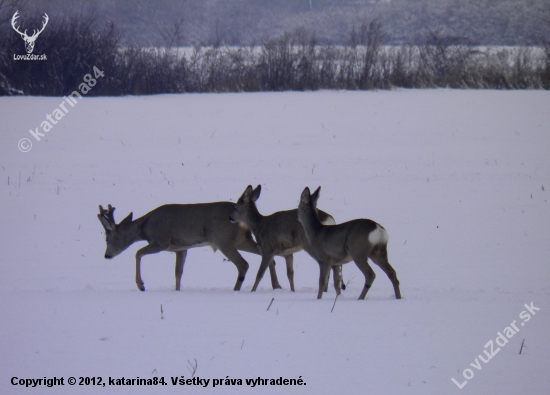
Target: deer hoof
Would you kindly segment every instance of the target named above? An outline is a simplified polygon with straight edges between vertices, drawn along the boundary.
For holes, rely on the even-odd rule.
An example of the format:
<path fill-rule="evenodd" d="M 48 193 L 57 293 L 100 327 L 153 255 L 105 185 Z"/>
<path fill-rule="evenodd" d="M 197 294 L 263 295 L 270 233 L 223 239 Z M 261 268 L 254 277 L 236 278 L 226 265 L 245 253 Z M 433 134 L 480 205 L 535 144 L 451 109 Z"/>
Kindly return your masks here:
<path fill-rule="evenodd" d="M 139 283 L 141 284 L 137 284 L 138 289 L 143 292 L 144 291 L 145 291 L 144 283 Z"/>

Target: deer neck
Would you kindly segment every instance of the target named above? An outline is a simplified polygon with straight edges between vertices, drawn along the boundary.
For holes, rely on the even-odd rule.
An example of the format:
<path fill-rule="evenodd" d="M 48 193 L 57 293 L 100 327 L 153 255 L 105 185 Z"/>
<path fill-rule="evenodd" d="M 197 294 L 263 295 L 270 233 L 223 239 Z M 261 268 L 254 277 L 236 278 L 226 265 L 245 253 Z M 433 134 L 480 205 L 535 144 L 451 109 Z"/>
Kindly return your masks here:
<path fill-rule="evenodd" d="M 143 234 L 142 229 L 142 225 L 146 219 L 142 217 L 135 220 L 131 222 L 120 225 L 118 226 L 120 227 L 118 231 L 125 235 L 125 239 L 128 244 L 128 246 L 138 241 L 147 240 Z"/>
<path fill-rule="evenodd" d="M 308 207 L 303 213 L 302 221 L 302 225 L 307 238 L 310 244 L 312 244 L 314 238 L 317 232 L 319 232 L 322 228 L 324 226 L 319 219 L 317 211 L 314 207 Z"/>
<path fill-rule="evenodd" d="M 251 204 L 253 205 L 250 205 L 247 212 L 245 225 L 252 231 L 255 235 L 258 234 L 261 224 L 264 218 L 264 216 L 260 214 L 255 204 Z"/>

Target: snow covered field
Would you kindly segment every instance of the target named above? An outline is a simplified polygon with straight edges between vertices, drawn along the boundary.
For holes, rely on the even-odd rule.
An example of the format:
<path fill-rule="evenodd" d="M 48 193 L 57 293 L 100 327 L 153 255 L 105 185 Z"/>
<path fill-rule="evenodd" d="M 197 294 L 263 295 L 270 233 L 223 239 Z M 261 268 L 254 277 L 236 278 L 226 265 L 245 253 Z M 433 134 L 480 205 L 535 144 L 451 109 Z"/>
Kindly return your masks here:
<path fill-rule="evenodd" d="M 550 91 L 409 91 L 386 92 L 338 92 L 166 95 L 149 97 L 83 98 L 38 142 L 30 134 L 63 102 L 61 98 L 1 97 L 0 174 L 1 234 L 0 241 L 0 394 L 243 394 L 549 394 L 550 384 Z M 141 293 L 134 284 L 134 253 L 145 244 L 137 243 L 111 261 L 104 260 L 105 238 L 97 216 L 99 204 L 115 206 L 117 222 L 133 210 L 134 219 L 162 204 L 236 200 L 248 184 L 263 186 L 258 208 L 264 214 L 296 207 L 303 188 L 323 186 L 318 206 L 342 222 L 362 216 L 379 222 L 390 232 L 389 257 L 401 283 L 402 300 L 395 300 L 391 283 L 380 269 L 372 265 L 378 276 L 365 301 L 357 301 L 364 279 L 352 262 L 344 266 L 344 280 L 348 285 L 331 314 L 335 293 L 331 286 L 321 301 L 316 299 L 319 267 L 304 251 L 295 255 L 295 293 L 290 293 L 282 258 L 277 258 L 278 279 L 285 289 L 273 291 L 267 273 L 256 293 L 249 293 L 261 258 L 243 253 L 251 266 L 240 293 L 232 290 L 237 274 L 235 266 L 207 247 L 189 250 L 180 292 L 174 291 L 174 253 L 164 252 L 142 258 L 142 275 L 148 291 Z M 164 377 L 167 386 L 109 386 L 109 379 Z M 12 380 L 63 377 L 65 386 L 28 388 L 12 385 Z M 191 378 L 190 365 L 196 362 L 195 377 L 210 380 L 206 387 L 172 385 L 172 377 Z M 247 385 L 246 379 L 303 379 L 303 386 Z M 105 386 L 78 386 L 79 377 L 101 378 Z M 22 153 L 17 146 L 22 137 L 33 142 L 31 151 Z M 242 385 L 225 385 L 226 377 L 242 380 Z M 70 376 L 77 378 L 77 386 L 67 384 Z"/>

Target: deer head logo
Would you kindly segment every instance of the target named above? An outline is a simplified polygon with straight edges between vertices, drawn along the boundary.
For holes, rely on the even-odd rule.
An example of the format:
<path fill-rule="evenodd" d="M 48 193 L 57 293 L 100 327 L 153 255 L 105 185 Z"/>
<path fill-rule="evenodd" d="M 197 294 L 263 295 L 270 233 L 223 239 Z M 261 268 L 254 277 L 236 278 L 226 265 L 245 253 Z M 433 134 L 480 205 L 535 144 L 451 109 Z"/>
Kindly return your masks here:
<path fill-rule="evenodd" d="M 41 30 L 34 30 L 32 36 L 28 36 L 26 33 L 26 29 L 22 33 L 16 25 L 16 19 L 19 18 L 18 11 L 17 12 L 13 15 L 11 23 L 14 30 L 21 35 L 25 43 L 25 47 L 28 54 L 32 53 L 34 49 L 36 39 L 44 29 L 48 23 L 49 19 L 48 15 L 45 13 L 43 17 L 44 21 Z"/>

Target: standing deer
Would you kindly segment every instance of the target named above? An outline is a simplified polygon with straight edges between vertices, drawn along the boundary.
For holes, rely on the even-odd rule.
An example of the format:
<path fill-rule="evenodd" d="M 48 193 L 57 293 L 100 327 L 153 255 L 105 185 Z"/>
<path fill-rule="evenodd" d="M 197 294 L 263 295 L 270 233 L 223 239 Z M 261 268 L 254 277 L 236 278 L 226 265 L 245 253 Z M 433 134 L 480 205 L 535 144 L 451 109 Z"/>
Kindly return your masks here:
<path fill-rule="evenodd" d="M 267 216 L 260 215 L 255 203 L 259 197 L 261 192 L 260 184 L 253 190 L 250 184 L 235 205 L 230 217 L 230 221 L 240 223 L 250 229 L 254 235 L 261 251 L 262 259 L 252 291 L 256 291 L 268 265 L 273 259 L 275 255 L 284 257 L 286 262 L 287 274 L 290 283 L 291 291 L 295 291 L 294 283 L 293 254 L 304 249 L 309 252 L 311 248 L 302 226 L 298 220 L 297 210 L 279 211 Z M 345 288 L 341 282 L 341 266 L 333 266 L 334 276 L 334 285 L 338 293 L 341 286 Z M 334 218 L 325 212 L 318 210 L 319 220 L 324 224 L 335 224 Z"/>
<path fill-rule="evenodd" d="M 110 204 L 107 211 L 100 204 L 98 217 L 105 230 L 107 247 L 104 257 L 110 259 L 118 255 L 135 242 L 146 240 L 149 244 L 136 252 L 136 275 L 135 279 L 138 289 L 145 291 L 140 271 L 141 259 L 144 255 L 153 254 L 163 251 L 176 252 L 175 274 L 176 282 L 176 290 L 180 290 L 181 279 L 188 249 L 208 245 L 221 251 L 238 268 L 238 277 L 233 290 L 240 290 L 249 265 L 237 250 L 244 251 L 260 255 L 260 251 L 253 239 L 250 230 L 229 221 L 229 217 L 234 207 L 234 202 L 216 202 L 197 204 L 172 204 L 160 206 L 132 222 L 132 212 L 117 225 L 114 218 L 114 208 Z M 274 266 L 274 262 L 270 262 L 270 271 L 273 288 L 281 288 L 278 281 Z"/>
<path fill-rule="evenodd" d="M 37 38 L 45 28 L 48 23 L 49 19 L 48 15 L 45 12 L 44 17 L 44 21 L 40 30 L 33 30 L 33 35 L 29 36 L 26 34 L 27 30 L 23 31 L 22 33 L 16 25 L 16 21 L 18 17 L 19 19 L 18 11 L 16 11 L 11 20 L 12 27 L 16 32 L 20 34 L 23 39 L 25 43 L 25 47 L 28 54 L 30 54 L 34 51 L 35 42 Z"/>
<path fill-rule="evenodd" d="M 311 245 L 308 252 L 319 264 L 320 268 L 319 289 L 317 298 L 320 299 L 328 281 L 331 266 L 344 264 L 353 260 L 365 276 L 365 285 L 358 299 L 364 299 L 375 278 L 375 273 L 368 263 L 368 257 L 383 270 L 392 282 L 396 299 L 401 299 L 399 284 L 396 273 L 387 258 L 387 245 L 389 238 L 387 231 L 379 224 L 369 219 L 358 219 L 336 225 L 327 226 L 322 223 L 318 214 L 317 203 L 320 193 L 320 187 L 312 194 L 307 186 L 301 195 L 298 211 L 298 219 L 304 227 L 306 236 Z"/>

